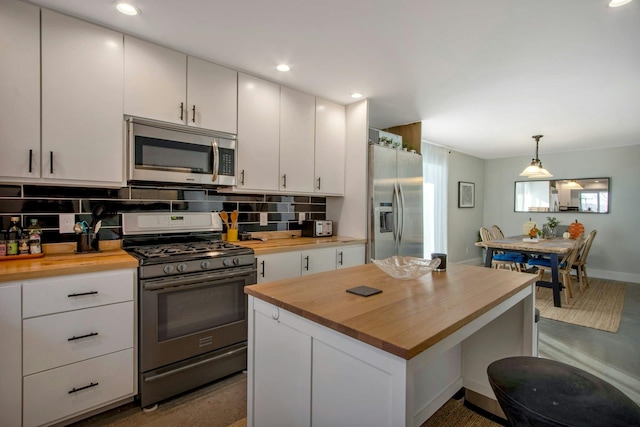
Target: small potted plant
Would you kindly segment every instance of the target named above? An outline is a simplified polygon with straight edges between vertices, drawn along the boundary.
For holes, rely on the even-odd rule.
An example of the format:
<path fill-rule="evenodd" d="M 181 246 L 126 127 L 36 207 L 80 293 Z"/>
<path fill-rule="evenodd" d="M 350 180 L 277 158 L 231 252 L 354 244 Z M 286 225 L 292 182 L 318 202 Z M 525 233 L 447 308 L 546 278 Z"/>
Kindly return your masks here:
<path fill-rule="evenodd" d="M 556 235 L 556 227 L 562 222 L 555 217 L 547 217 L 547 222 L 545 225 L 548 229 L 547 233 L 544 233 L 549 237 L 555 237 Z"/>
<path fill-rule="evenodd" d="M 402 150 L 406 152 L 407 150 L 408 152 L 408 146 L 405 142 L 402 147 Z"/>

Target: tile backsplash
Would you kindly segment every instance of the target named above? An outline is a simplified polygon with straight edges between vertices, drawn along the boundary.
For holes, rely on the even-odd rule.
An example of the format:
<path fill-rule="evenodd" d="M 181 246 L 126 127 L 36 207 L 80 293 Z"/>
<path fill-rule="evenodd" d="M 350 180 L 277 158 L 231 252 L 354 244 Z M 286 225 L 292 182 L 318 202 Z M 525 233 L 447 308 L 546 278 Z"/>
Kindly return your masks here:
<path fill-rule="evenodd" d="M 0 184 L 0 217 L 3 231 L 9 227 L 10 216 L 20 216 L 22 227 L 29 226 L 31 218 L 36 218 L 43 230 L 43 243 L 51 243 L 75 240 L 75 234 L 59 234 L 59 213 L 74 213 L 76 221 L 91 221 L 91 210 L 98 204 L 103 204 L 108 215 L 103 221 L 99 234 L 101 240 L 113 240 L 122 238 L 121 213 L 145 211 L 158 212 L 217 212 L 223 210 L 230 212 L 236 208 L 239 212 L 238 227 L 240 231 L 276 231 L 297 230 L 301 227 L 298 222 L 298 214 L 302 212 L 307 219 L 326 219 L 326 198 L 309 196 L 257 194 L 222 193 L 212 189 L 172 187 L 130 186 L 117 189 L 82 187 L 47 186 L 20 184 Z M 268 226 L 260 226 L 258 215 L 262 212 L 268 212 Z"/>

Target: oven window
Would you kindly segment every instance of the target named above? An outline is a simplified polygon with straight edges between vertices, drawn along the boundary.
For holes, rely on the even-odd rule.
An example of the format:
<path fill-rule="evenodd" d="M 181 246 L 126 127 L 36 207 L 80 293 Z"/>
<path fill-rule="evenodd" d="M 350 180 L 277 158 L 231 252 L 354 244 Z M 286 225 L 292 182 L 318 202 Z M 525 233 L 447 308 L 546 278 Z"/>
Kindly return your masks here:
<path fill-rule="evenodd" d="M 212 174 L 212 148 L 206 145 L 194 144 L 140 136 L 136 136 L 135 141 L 135 164 L 137 168 L 144 169 L 167 170 L 174 170 L 184 172 L 207 174 Z"/>
<path fill-rule="evenodd" d="M 231 323 L 244 320 L 246 315 L 244 289 L 245 278 L 237 280 L 218 282 L 214 282 L 209 286 L 201 286 L 165 292 L 158 294 L 158 341 L 160 342 L 222 326 Z"/>

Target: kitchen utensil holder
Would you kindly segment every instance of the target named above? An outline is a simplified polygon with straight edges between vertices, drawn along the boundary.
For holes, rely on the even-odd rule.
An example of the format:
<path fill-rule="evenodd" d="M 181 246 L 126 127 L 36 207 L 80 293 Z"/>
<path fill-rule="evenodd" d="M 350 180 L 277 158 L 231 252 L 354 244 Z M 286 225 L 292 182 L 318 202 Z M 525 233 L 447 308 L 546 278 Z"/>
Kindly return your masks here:
<path fill-rule="evenodd" d="M 78 234 L 77 248 L 76 251 L 78 253 L 99 252 L 99 235 L 93 232 Z"/>

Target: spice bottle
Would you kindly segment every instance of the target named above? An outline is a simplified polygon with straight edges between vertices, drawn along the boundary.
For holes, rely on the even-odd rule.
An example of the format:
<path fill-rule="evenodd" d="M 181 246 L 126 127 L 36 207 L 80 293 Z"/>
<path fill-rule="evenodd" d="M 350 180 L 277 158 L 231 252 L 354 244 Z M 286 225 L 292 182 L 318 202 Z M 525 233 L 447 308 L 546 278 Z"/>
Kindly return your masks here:
<path fill-rule="evenodd" d="M 31 254 L 38 254 L 42 253 L 41 239 L 42 231 L 39 225 L 37 219 L 31 219 L 31 223 L 28 228 L 29 236 L 29 250 Z"/>
<path fill-rule="evenodd" d="M 20 221 L 20 217 L 10 217 L 11 223 L 7 231 L 7 244 L 6 255 L 18 255 L 18 247 L 19 239 L 21 238 L 22 230 L 19 223 Z"/>

